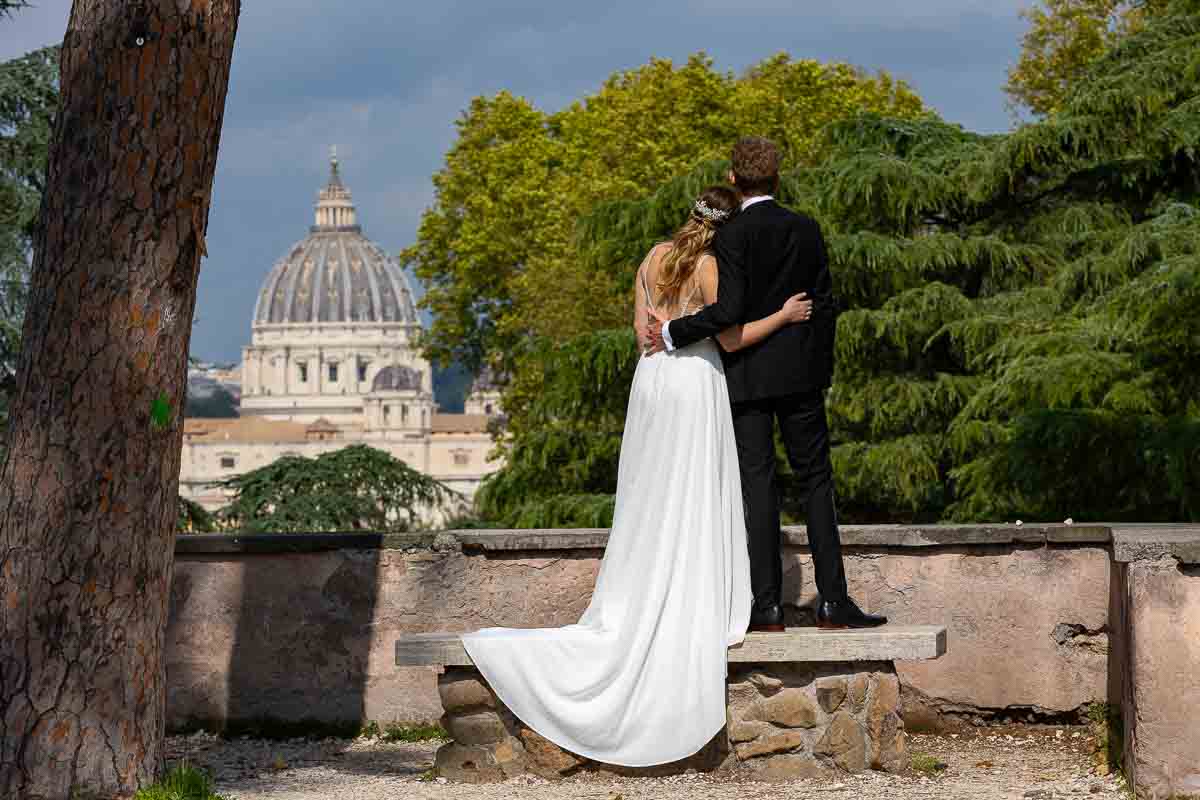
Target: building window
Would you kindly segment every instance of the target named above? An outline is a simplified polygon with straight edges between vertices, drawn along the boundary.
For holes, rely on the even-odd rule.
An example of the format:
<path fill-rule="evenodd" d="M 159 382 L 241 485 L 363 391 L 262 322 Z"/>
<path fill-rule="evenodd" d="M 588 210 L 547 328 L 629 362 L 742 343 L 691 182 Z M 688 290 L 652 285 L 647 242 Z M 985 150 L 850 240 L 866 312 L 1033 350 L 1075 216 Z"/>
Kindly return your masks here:
<path fill-rule="evenodd" d="M 233 469 L 236 465 L 236 458 L 233 456 L 222 456 L 220 459 L 220 465 L 222 469 Z"/>
<path fill-rule="evenodd" d="M 367 366 L 366 362 L 359 361 L 357 365 L 357 378 L 359 382 L 365 382 L 366 380 Z"/>
<path fill-rule="evenodd" d="M 308 372 L 306 362 L 298 364 L 299 381 L 303 383 L 307 382 L 307 378 Z"/>
<path fill-rule="evenodd" d="M 493 407 L 491 403 L 487 403 L 484 408 L 485 414 L 490 415 L 492 414 Z"/>
<path fill-rule="evenodd" d="M 390 408 L 388 405 L 383 405 L 383 417 L 386 421 L 389 416 Z"/>
<path fill-rule="evenodd" d="M 466 465 L 469 461 L 469 451 L 459 450 L 454 452 L 454 461 L 456 465 Z"/>
<path fill-rule="evenodd" d="M 336 382 L 338 379 L 338 366 L 335 362 L 328 365 L 328 373 L 330 382 Z"/>
<path fill-rule="evenodd" d="M 406 424 L 408 416 L 408 409 L 407 405 L 402 405 L 401 416 L 401 420 L 402 424 Z"/>

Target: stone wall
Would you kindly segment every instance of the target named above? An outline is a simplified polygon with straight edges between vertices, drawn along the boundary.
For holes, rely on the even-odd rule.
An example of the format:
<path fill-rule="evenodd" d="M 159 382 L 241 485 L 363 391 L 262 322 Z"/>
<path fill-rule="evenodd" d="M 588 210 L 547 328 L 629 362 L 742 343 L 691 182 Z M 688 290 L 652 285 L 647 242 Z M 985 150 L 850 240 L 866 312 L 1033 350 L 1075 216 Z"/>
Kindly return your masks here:
<path fill-rule="evenodd" d="M 168 638 L 169 725 L 175 729 L 259 720 L 343 722 L 434 721 L 442 714 L 434 668 L 396 668 L 394 642 L 401 633 L 472 630 L 488 626 L 555 626 L 576 622 L 588 603 L 608 531 L 463 531 L 421 536 L 337 535 L 179 537 Z M 934 727 L 964 715 L 1053 716 L 1078 713 L 1086 704 L 1110 698 L 1109 587 L 1111 567 L 1109 527 L 1079 526 L 846 526 L 843 530 L 848 578 L 861 605 L 901 623 L 947 625 L 948 655 L 929 662 L 896 662 L 909 727 Z M 785 598 L 790 624 L 808 624 L 815 592 L 804 530 L 788 529 L 785 550 Z"/>
<path fill-rule="evenodd" d="M 1118 568 L 1117 599 L 1113 627 L 1121 630 L 1124 644 L 1119 656 L 1123 676 L 1122 706 L 1125 774 L 1137 788 L 1139 797 L 1162 798 L 1200 797 L 1200 532 L 1143 526 L 1117 529 L 1114 534 L 1114 560 Z"/>

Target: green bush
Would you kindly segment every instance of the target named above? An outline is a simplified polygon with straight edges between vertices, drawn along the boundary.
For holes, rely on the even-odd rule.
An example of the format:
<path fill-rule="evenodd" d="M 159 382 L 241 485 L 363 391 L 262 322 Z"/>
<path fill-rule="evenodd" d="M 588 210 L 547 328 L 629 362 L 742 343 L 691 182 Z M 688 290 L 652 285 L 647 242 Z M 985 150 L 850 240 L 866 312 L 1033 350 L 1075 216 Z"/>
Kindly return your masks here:
<path fill-rule="evenodd" d="M 141 789 L 136 794 L 134 800 L 225 800 L 224 796 L 214 793 L 210 778 L 203 772 L 189 766 L 177 766 L 155 785 Z"/>

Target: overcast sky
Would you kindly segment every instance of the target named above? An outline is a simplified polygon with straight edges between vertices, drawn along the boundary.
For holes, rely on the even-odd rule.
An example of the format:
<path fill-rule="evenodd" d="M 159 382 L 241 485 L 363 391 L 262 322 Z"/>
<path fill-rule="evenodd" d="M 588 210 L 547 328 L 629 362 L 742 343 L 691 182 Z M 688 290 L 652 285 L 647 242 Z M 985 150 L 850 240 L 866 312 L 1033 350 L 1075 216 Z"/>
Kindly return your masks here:
<path fill-rule="evenodd" d="M 308 233 L 317 192 L 327 177 L 329 145 L 337 145 L 342 174 L 353 194 L 364 233 L 393 255 L 413 241 L 422 211 L 432 200 L 431 178 L 453 141 L 455 120 L 475 96 L 510 90 L 551 111 L 597 89 L 610 74 L 662 57 L 681 63 L 701 49 L 714 58 L 717 69 L 738 72 L 777 52 L 826 61 L 846 61 L 871 70 L 882 68 L 909 82 L 944 118 L 981 132 L 1000 132 L 1012 126 L 1001 88 L 1025 27 L 1017 12 L 1026 0 L 638 0 L 545 0 L 538 2 L 363 0 L 250 0 L 242 4 L 207 238 L 209 256 L 202 264 L 192 353 L 200 358 L 235 361 L 250 337 L 250 318 L 258 288 L 274 262 Z M 0 61 L 61 40 L 69 17 L 70 0 L 30 0 L 35 5 L 0 21 Z"/>

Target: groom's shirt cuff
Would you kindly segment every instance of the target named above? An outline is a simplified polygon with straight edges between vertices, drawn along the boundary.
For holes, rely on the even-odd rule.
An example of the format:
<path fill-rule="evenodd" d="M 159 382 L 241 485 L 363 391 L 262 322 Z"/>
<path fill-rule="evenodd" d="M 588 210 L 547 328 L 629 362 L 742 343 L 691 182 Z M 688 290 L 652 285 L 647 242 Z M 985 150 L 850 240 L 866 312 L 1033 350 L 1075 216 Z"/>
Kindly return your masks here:
<path fill-rule="evenodd" d="M 666 351 L 670 352 L 675 349 L 669 333 L 669 327 L 670 321 L 663 323 L 662 332 L 662 336 Z"/>

